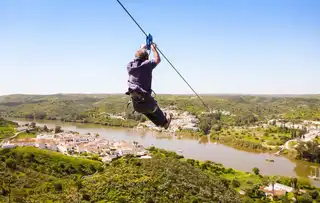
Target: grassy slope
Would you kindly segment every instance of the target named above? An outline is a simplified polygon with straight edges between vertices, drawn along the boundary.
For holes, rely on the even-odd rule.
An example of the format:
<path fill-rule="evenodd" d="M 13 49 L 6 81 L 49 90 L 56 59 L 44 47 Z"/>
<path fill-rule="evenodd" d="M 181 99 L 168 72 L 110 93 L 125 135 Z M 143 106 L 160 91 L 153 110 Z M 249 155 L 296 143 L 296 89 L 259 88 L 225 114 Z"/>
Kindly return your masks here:
<path fill-rule="evenodd" d="M 20 147 L 13 149 L 0 149 L 0 184 L 0 202 L 8 201 L 9 196 L 13 202 L 34 202 L 34 200 L 41 202 L 45 202 L 49 200 L 56 201 L 75 202 L 77 191 L 76 183 L 74 180 L 83 175 L 93 174 L 96 170 L 101 168 L 101 162 L 96 161 L 65 156 L 59 153 L 39 149 L 31 147 Z"/>
<path fill-rule="evenodd" d="M 102 200 L 109 202 L 115 202 L 119 201 L 124 202 L 207 202 L 240 202 L 238 194 L 233 190 L 226 187 L 219 177 L 210 176 L 198 169 L 184 162 L 181 162 L 173 158 L 161 158 L 157 157 L 149 160 L 138 160 L 136 159 L 122 160 L 115 162 L 102 174 L 92 177 L 85 181 L 85 186 L 84 190 L 88 191 L 88 195 L 92 198 L 90 200 L 95 202 Z"/>
<path fill-rule="evenodd" d="M 232 144 L 236 146 L 244 146 L 247 148 L 265 150 L 270 150 L 277 151 L 279 146 L 284 144 L 288 140 L 292 139 L 290 130 L 285 131 L 278 127 L 272 126 L 268 128 L 246 128 L 230 127 L 217 132 L 213 132 L 211 137 L 213 141 L 218 141 L 222 143 L 228 144 Z"/>
<path fill-rule="evenodd" d="M 173 152 L 152 148 L 150 149 L 153 154 L 153 159 L 140 159 L 125 157 L 114 161 L 103 170 L 96 174 L 82 179 L 76 177 L 94 173 L 102 164 L 97 161 L 70 157 L 54 152 L 27 147 L 21 147 L 13 149 L 4 149 L 0 150 L 0 202 L 8 201 L 9 195 L 13 202 L 31 202 L 35 200 L 41 202 L 53 201 L 68 202 L 189 202 L 241 202 L 241 198 L 235 190 L 243 190 L 250 189 L 263 182 L 264 177 L 224 168 L 222 165 L 211 162 L 202 162 L 190 159 L 185 159 Z M 299 182 L 301 189 L 316 190 L 306 183 Z M 233 189 L 230 181 L 237 179 L 240 183 L 240 187 Z M 290 184 L 290 178 L 280 178 L 279 181 L 286 184 Z M 65 170 L 72 167 L 76 170 Z"/>
<path fill-rule="evenodd" d="M 16 124 L 12 122 L 8 121 L 5 120 L 0 117 L 0 140 L 3 139 L 10 137 L 14 135 L 15 131 Z"/>
<path fill-rule="evenodd" d="M 36 134 L 35 133 L 31 133 L 21 132 L 23 133 L 19 133 L 17 137 L 14 138 L 16 139 L 20 139 L 31 138 L 35 138 L 36 136 Z"/>
<path fill-rule="evenodd" d="M 5 149 L 1 151 L 2 158 L 6 159 L 11 158 L 16 161 L 19 165 L 23 167 L 27 167 L 40 172 L 51 175 L 58 176 L 62 176 L 66 175 L 70 176 L 79 175 L 86 175 L 91 174 L 97 170 L 101 167 L 101 162 L 96 161 L 83 158 L 78 158 L 76 159 L 72 157 L 62 155 L 61 153 L 47 150 L 42 150 L 37 148 L 31 147 L 19 147 L 9 150 Z"/>
<path fill-rule="evenodd" d="M 4 183 L 0 187 L 0 201 L 7 201 L 10 193 L 11 200 L 15 202 L 31 202 L 35 200 L 42 202 L 50 200 L 54 201 L 73 202 L 77 202 L 78 198 L 83 202 L 174 202 L 179 199 L 182 202 L 211 202 L 214 200 L 220 200 L 220 202 L 239 202 L 239 195 L 233 190 L 229 188 L 223 183 L 219 177 L 206 174 L 199 169 L 177 159 L 172 157 L 165 157 L 159 156 L 148 160 L 130 159 L 122 159 L 112 162 L 112 164 L 106 167 L 104 171 L 91 177 L 76 180 L 76 175 L 92 174 L 95 170 L 90 170 L 94 165 L 97 169 L 101 164 L 100 162 L 84 159 L 70 157 L 54 152 L 37 149 L 30 147 L 20 147 L 13 149 L 6 149 L 0 150 L 0 182 Z M 65 169 L 67 164 L 77 170 L 74 171 L 66 171 Z M 87 168 L 90 171 L 82 170 L 80 166 Z M 56 165 L 60 170 L 55 170 Z"/>

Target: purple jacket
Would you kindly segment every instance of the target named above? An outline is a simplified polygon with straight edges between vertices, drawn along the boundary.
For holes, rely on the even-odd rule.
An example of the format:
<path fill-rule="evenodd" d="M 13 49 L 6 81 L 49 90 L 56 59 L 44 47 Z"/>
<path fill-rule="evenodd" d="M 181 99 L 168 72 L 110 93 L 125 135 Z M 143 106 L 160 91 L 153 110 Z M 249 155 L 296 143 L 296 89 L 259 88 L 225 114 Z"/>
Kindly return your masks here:
<path fill-rule="evenodd" d="M 153 70 L 157 65 L 153 59 L 149 60 L 143 61 L 137 58 L 136 58 L 130 62 L 127 66 L 127 70 L 129 75 L 128 84 L 129 89 L 131 89 L 137 92 L 148 93 L 152 94 L 151 84 L 152 86 L 152 72 Z"/>

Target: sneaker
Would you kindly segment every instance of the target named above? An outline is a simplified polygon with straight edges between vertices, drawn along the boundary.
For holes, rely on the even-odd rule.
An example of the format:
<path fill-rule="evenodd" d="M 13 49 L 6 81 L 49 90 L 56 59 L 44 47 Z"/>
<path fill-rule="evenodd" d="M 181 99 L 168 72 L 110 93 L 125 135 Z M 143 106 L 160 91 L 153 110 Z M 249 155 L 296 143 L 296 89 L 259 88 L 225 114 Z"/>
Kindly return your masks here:
<path fill-rule="evenodd" d="M 173 115 L 171 112 L 168 116 L 166 112 L 165 115 L 167 122 L 164 126 L 165 129 L 169 129 L 168 128 L 171 122 Z"/>

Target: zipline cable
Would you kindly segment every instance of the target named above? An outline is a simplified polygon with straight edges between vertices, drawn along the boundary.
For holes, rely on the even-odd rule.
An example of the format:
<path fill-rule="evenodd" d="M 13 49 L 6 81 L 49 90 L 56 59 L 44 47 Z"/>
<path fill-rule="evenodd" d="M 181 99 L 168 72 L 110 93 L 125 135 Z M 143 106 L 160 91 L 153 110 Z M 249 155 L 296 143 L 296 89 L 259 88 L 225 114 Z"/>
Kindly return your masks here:
<path fill-rule="evenodd" d="M 195 94 L 200 100 L 204 106 L 208 109 L 209 113 L 211 112 L 210 108 L 209 107 L 200 96 L 192 87 L 186 80 L 179 72 L 169 60 L 157 46 L 156 48 L 160 53 L 166 60 L 176 72 L 184 81 Z M 139 28 L 146 37 L 148 37 L 148 35 L 147 34 L 139 24 L 128 11 L 123 5 L 120 1 L 121 0 L 117 0 L 117 1 L 120 5 L 126 12 Z"/>

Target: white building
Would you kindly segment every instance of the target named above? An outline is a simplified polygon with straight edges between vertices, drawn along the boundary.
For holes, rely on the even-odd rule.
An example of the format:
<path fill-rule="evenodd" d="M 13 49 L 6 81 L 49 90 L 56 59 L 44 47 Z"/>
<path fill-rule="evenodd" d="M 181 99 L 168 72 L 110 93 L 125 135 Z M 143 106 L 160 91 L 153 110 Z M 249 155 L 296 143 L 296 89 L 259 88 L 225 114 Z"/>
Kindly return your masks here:
<path fill-rule="evenodd" d="M 51 140 L 55 138 L 54 134 L 39 134 L 39 136 L 38 134 L 36 138 L 39 139 L 51 139 Z"/>
<path fill-rule="evenodd" d="M 57 144 L 55 142 L 51 141 L 51 142 L 46 143 L 46 148 L 53 151 L 59 151 L 58 148 Z"/>
<path fill-rule="evenodd" d="M 58 145 L 57 147 L 58 151 L 64 154 L 67 154 L 69 150 L 70 152 L 72 150 L 72 146 L 68 145 Z"/>
<path fill-rule="evenodd" d="M 44 141 L 38 141 L 38 139 L 35 145 L 35 147 L 42 149 L 45 149 L 46 147 L 46 145 Z"/>
<path fill-rule="evenodd" d="M 33 139 L 27 139 L 29 138 L 25 139 L 15 140 L 8 141 L 8 144 L 12 144 L 16 146 L 35 146 L 35 140 Z"/>
<path fill-rule="evenodd" d="M 293 190 L 293 188 L 282 184 L 276 183 L 274 185 L 274 189 L 275 191 L 279 191 L 283 190 L 281 191 L 292 192 Z M 272 188 L 272 184 L 268 185 L 270 186 L 263 188 L 269 191 L 272 191 L 273 187 Z"/>
<path fill-rule="evenodd" d="M 142 156 L 146 154 L 148 152 L 145 150 L 140 150 L 142 151 L 137 151 L 137 153 L 135 153 L 139 156 Z"/>
<path fill-rule="evenodd" d="M 112 157 L 108 156 L 104 156 L 103 158 L 102 156 L 102 162 L 107 163 L 107 162 L 111 162 L 112 161 Z"/>
<path fill-rule="evenodd" d="M 82 137 L 76 137 L 78 138 L 73 138 L 73 142 L 76 144 L 85 143 L 89 143 L 90 140 L 88 138 Z"/>
<path fill-rule="evenodd" d="M 2 146 L 2 148 L 14 148 L 17 146 L 13 144 L 12 144 L 8 142 L 6 144 L 5 142 Z"/>
<path fill-rule="evenodd" d="M 149 159 L 153 157 L 147 155 L 145 156 L 141 156 L 140 159 Z"/>
<path fill-rule="evenodd" d="M 119 151 L 120 154 L 123 155 L 129 154 L 133 154 L 133 152 L 134 152 L 132 148 L 121 148 Z"/>
<path fill-rule="evenodd" d="M 76 152 L 81 153 L 86 152 L 86 147 L 83 145 L 77 145 L 76 150 Z"/>

